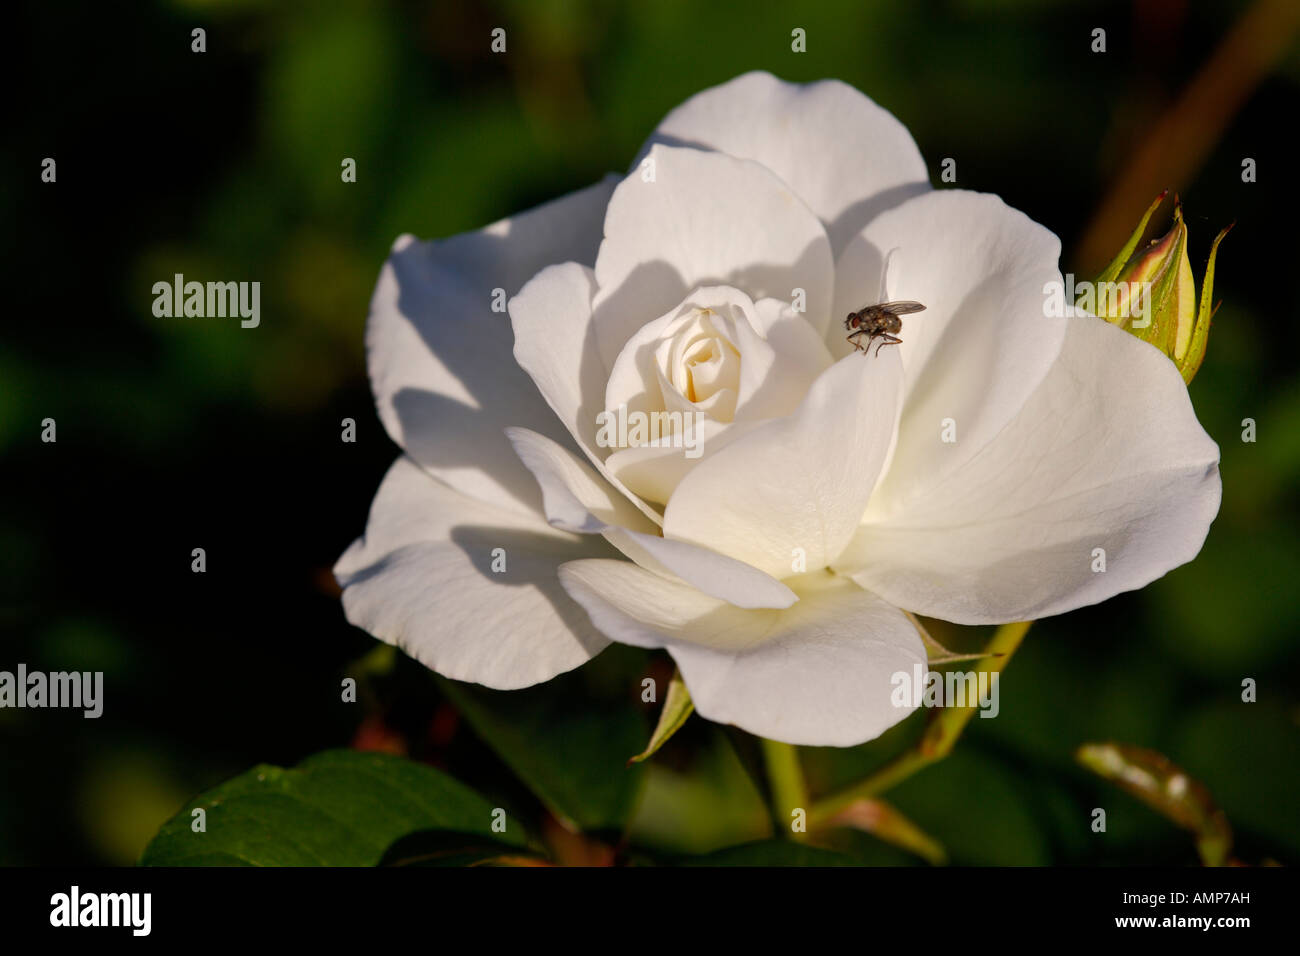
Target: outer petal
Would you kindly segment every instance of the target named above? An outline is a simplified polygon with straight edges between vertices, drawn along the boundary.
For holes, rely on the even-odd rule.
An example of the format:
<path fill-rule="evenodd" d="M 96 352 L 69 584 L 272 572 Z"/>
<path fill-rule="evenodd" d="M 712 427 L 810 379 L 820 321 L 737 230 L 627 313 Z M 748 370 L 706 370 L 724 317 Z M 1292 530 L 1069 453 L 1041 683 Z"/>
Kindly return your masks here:
<path fill-rule="evenodd" d="M 716 153 L 656 146 L 651 152 L 655 172 L 652 182 L 636 171 L 618 185 L 610 202 L 595 270 L 599 290 L 593 306 L 598 347 L 608 368 L 638 328 L 674 308 L 696 287 L 715 285 L 733 285 L 757 299 L 767 296 L 789 301 L 795 288 L 806 290 L 807 318 L 821 329 L 829 313 L 834 276 L 830 244 L 816 215 L 776 176 L 759 164 Z"/>
<path fill-rule="evenodd" d="M 836 254 L 873 217 L 908 198 L 929 190 L 928 171 L 912 136 L 894 116 L 848 85 L 832 80 L 802 85 L 786 83 L 765 72 L 751 72 L 694 96 L 668 114 L 642 150 L 637 163 L 655 143 L 711 149 L 761 163 L 786 182 L 825 223 Z"/>
<path fill-rule="evenodd" d="M 906 317 L 899 350 L 905 373 L 903 414 L 894 455 L 871 504 L 876 511 L 903 510 L 910 501 L 929 498 L 935 486 L 977 453 L 1015 417 L 1056 360 L 1066 330 L 1062 320 L 1044 317 L 1045 285 L 1062 281 L 1058 267 L 1060 245 L 1056 236 L 995 196 L 954 190 L 928 193 L 881 215 L 848 246 L 837 265 L 836 316 L 879 300 L 881 266 L 888 256 L 889 276 L 884 297 L 923 302 L 927 311 Z M 842 324 L 832 333 L 831 352 L 841 355 L 847 349 Z M 952 419 L 956 442 L 942 440 L 946 419 Z"/>
<path fill-rule="evenodd" d="M 1055 615 L 1143 586 L 1197 555 L 1220 504 L 1219 450 L 1197 421 L 1179 372 L 1163 354 L 1114 326 L 1088 315 L 1067 320 L 1067 337 L 1058 362 L 1026 404 L 1020 416 L 979 453 L 899 514 L 869 517 L 835 567 L 892 602 L 915 612 L 965 624 L 996 623 Z M 1105 571 L 1095 571 L 1097 547 L 1105 550 Z"/>
<path fill-rule="evenodd" d="M 752 733 L 790 743 L 814 746 L 849 746 L 871 739 L 909 714 L 911 710 L 891 704 L 891 676 L 926 664 L 926 653 L 915 628 L 901 612 L 874 595 L 829 574 L 806 575 L 794 583 L 801 600 L 786 610 L 740 610 L 621 561 L 586 560 L 568 563 L 560 569 L 561 582 L 603 632 L 615 640 L 643 647 L 665 646 L 678 663 L 697 710 L 709 720 L 734 724 Z"/>
<path fill-rule="evenodd" d="M 564 561 L 609 550 L 589 539 L 556 530 L 542 520 L 475 501 L 434 479 L 407 458 L 399 458 L 389 470 L 373 502 L 366 532 L 340 558 L 333 572 L 344 589 L 343 604 L 349 622 L 398 647 L 445 677 L 511 690 L 546 681 L 585 662 L 608 644 L 557 584 L 556 569 Z M 505 549 L 505 572 L 493 572 L 494 549 Z"/>
<path fill-rule="evenodd" d="M 803 550 L 807 570 L 821 569 L 840 554 L 858 526 L 885 457 L 897 419 L 902 372 L 897 352 L 886 350 L 877 355 L 856 354 L 841 360 L 818 378 L 795 414 L 763 423 L 700 462 L 682 481 L 669 501 L 664 518 L 664 536 L 704 545 L 782 578 L 791 575 L 796 547 Z"/>
<path fill-rule="evenodd" d="M 579 533 L 600 534 L 642 566 L 675 577 L 716 598 L 745 608 L 768 607 L 784 608 L 798 600 L 792 591 L 779 581 L 746 564 L 699 546 L 663 538 L 654 524 L 649 521 L 571 452 L 541 435 L 522 429 L 509 429 L 509 437 L 524 464 L 533 472 L 542 490 L 547 517 L 552 526 Z"/>
<path fill-rule="evenodd" d="M 521 424 L 563 440 L 563 429 L 537 398 L 536 388 L 512 360 L 510 328 L 505 316 L 491 311 L 495 288 L 512 295 L 531 275 L 550 263 L 569 259 L 593 264 L 602 220 L 615 181 L 612 176 L 604 182 L 475 232 L 436 242 L 419 242 L 408 236 L 400 237 L 381 273 L 372 301 L 366 334 L 369 370 L 379 416 L 392 439 L 431 473 L 473 498 L 521 513 L 538 513 L 537 488 L 512 452 L 501 431 L 506 425 Z"/>
<path fill-rule="evenodd" d="M 661 518 L 607 469 L 596 441 L 598 416 L 601 411 L 610 367 L 596 350 L 591 322 L 591 299 L 595 289 L 592 270 L 575 262 L 548 267 L 532 278 L 508 304 L 515 335 L 514 360 L 529 375 L 557 418 L 565 425 L 578 445 L 606 479 L 657 525 Z M 553 430 L 542 429 L 541 433 L 553 437 Z"/>

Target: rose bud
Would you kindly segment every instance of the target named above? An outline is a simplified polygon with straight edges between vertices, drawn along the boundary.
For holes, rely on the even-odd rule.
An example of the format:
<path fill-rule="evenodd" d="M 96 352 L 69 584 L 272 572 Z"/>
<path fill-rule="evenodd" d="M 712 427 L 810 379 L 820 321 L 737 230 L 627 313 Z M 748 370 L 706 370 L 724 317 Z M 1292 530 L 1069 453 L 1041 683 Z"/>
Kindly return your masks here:
<path fill-rule="evenodd" d="M 1186 383 L 1191 382 L 1204 357 L 1210 322 L 1215 309 L 1211 303 L 1217 247 L 1232 225 L 1222 230 L 1212 243 L 1198 304 L 1187 248 L 1188 233 L 1180 204 L 1176 200 L 1173 225 L 1164 236 L 1151 242 L 1142 252 L 1132 255 L 1151 217 L 1168 192 L 1157 196 L 1120 252 L 1095 283 L 1095 314 L 1161 350 L 1175 362 Z M 1085 308 L 1094 304 L 1085 301 L 1080 304 Z"/>

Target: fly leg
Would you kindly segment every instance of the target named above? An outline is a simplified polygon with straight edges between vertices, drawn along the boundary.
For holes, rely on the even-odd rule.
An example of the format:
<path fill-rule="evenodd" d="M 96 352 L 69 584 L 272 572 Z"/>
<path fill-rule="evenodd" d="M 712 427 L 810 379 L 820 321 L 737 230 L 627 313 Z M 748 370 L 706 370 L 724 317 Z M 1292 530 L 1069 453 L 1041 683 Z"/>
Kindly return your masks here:
<path fill-rule="evenodd" d="M 878 356 L 880 349 L 887 344 L 901 344 L 902 340 L 901 339 L 887 333 L 881 332 L 880 334 L 880 341 L 877 345 L 875 354 Z"/>

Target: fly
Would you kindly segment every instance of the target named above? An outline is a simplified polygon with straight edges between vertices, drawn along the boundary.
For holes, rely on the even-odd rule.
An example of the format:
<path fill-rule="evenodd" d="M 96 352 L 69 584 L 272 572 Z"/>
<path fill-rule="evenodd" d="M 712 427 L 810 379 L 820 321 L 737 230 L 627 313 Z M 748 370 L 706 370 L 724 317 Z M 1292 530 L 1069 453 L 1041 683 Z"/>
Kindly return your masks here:
<path fill-rule="evenodd" d="M 867 306 L 856 312 L 850 313 L 845 320 L 845 327 L 850 333 L 846 339 L 857 349 L 869 353 L 872 342 L 876 342 L 876 355 L 885 344 L 900 344 L 902 340 L 897 337 L 903 328 L 900 316 L 923 311 L 926 306 L 914 301 L 892 301 Z M 862 336 L 868 337 L 865 346 L 859 341 Z"/>

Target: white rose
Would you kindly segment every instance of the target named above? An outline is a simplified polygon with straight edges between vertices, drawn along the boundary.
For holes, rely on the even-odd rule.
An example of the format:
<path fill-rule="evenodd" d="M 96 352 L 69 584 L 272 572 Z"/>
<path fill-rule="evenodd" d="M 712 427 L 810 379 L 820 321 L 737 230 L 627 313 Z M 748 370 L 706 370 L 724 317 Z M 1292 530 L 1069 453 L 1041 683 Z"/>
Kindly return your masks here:
<path fill-rule="evenodd" d="M 671 653 L 702 716 L 791 744 L 850 745 L 872 738 L 908 714 L 890 703 L 890 677 L 927 657 L 905 610 L 964 624 L 1000 623 L 1059 614 L 1144 585 L 1197 554 L 1219 505 L 1218 449 L 1197 422 L 1179 372 L 1160 352 L 1093 316 L 1047 317 L 1043 290 L 1060 279 L 1058 238 L 990 194 L 932 190 L 914 141 L 893 116 L 838 81 L 797 86 L 754 72 L 698 95 L 668 115 L 624 180 L 606 181 L 480 231 L 426 244 L 400 238 L 374 292 L 367 333 L 370 372 L 382 423 L 404 451 L 379 488 L 365 533 L 336 565 L 348 619 L 449 677 L 507 689 L 537 684 L 586 661 L 612 640 Z M 900 345 L 855 354 L 845 339 L 844 315 L 874 302 L 883 287 L 888 297 L 921 301 L 927 311 L 907 318 Z M 681 413 L 682 427 L 614 449 L 600 431 L 619 410 Z M 491 310 L 494 288 L 513 293 L 507 317 Z M 1093 571 L 1095 548 L 1106 551 L 1105 573 Z"/>

